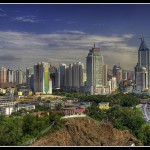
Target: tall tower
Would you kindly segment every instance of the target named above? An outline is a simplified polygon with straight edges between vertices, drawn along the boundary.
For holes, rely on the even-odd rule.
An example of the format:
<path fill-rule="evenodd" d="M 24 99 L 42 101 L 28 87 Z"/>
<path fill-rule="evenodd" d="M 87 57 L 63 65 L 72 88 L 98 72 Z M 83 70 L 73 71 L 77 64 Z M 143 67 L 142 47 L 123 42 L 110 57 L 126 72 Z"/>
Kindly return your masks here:
<path fill-rule="evenodd" d="M 74 65 L 70 64 L 69 65 L 69 72 L 68 77 L 69 75 L 68 82 L 68 86 L 71 87 L 72 87 L 72 66 Z"/>
<path fill-rule="evenodd" d="M 15 83 L 14 82 L 14 70 L 12 70 L 8 69 L 7 72 L 7 82 Z"/>
<path fill-rule="evenodd" d="M 29 91 L 30 89 L 30 83 L 32 71 L 31 68 L 26 68 L 26 86 Z"/>
<path fill-rule="evenodd" d="M 58 71 L 57 73 L 57 68 L 53 66 L 50 64 L 50 68 L 49 69 L 50 73 L 50 77 L 52 81 L 52 86 L 53 88 L 57 88 L 57 77 Z"/>
<path fill-rule="evenodd" d="M 102 94 L 101 93 L 102 89 L 104 85 L 104 68 L 103 70 L 104 62 L 103 57 L 101 53 L 100 48 L 96 48 L 94 43 L 94 47 L 91 49 L 89 51 L 88 55 L 86 59 L 87 76 L 87 84 L 86 82 L 87 90 L 86 88 L 87 92 L 88 92 L 92 95 Z"/>
<path fill-rule="evenodd" d="M 145 67 L 140 67 L 136 68 L 136 90 L 140 90 L 140 91 L 144 90 L 148 88 L 147 83 L 148 83 L 147 76 L 147 72 Z"/>
<path fill-rule="evenodd" d="M 105 64 L 104 67 L 104 86 L 107 86 L 107 64 Z"/>
<path fill-rule="evenodd" d="M 0 69 L 0 83 L 6 83 L 6 80 L 7 76 L 6 78 L 7 74 L 6 68 L 2 67 Z"/>
<path fill-rule="evenodd" d="M 138 51 L 138 62 L 137 67 L 145 67 L 147 72 L 148 80 L 148 88 L 150 91 L 150 54 L 149 49 L 146 44 L 144 38 L 141 38 L 141 44 Z"/>
<path fill-rule="evenodd" d="M 21 70 L 17 70 L 16 69 L 15 74 L 16 79 L 15 80 L 17 84 L 22 84 L 26 82 L 24 80 L 25 76 L 25 75 L 23 71 Z"/>
<path fill-rule="evenodd" d="M 39 62 L 38 64 L 34 65 L 34 92 L 41 92 L 45 94 L 52 94 L 52 84 L 50 78 L 49 67 L 50 67 L 49 63 L 45 62 L 41 61 L 43 62 Z"/>
<path fill-rule="evenodd" d="M 122 68 L 120 66 L 114 65 L 113 70 L 113 76 L 116 77 L 117 83 L 118 86 L 120 82 L 121 82 L 122 78 Z"/>
<path fill-rule="evenodd" d="M 65 82 L 65 76 L 66 64 L 60 64 L 59 68 L 60 74 L 60 88 L 64 87 L 66 83 L 65 84 L 66 80 Z"/>
<path fill-rule="evenodd" d="M 83 86 L 84 85 L 83 78 L 83 71 L 84 67 L 83 63 L 79 62 L 75 63 L 73 63 L 72 68 L 72 86 L 75 88 L 79 88 Z"/>

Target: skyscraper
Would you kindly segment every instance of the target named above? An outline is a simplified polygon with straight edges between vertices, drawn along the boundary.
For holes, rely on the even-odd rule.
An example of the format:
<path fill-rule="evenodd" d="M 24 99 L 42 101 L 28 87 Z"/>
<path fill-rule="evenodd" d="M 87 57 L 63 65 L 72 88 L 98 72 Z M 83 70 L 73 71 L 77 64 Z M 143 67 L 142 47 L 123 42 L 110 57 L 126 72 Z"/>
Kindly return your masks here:
<path fill-rule="evenodd" d="M 34 92 L 41 92 L 45 94 L 52 94 L 52 81 L 50 79 L 49 67 L 50 67 L 49 63 L 45 62 L 41 61 L 43 62 L 40 62 L 35 65 L 34 66 Z"/>
<path fill-rule="evenodd" d="M 31 88 L 31 84 L 30 86 L 31 81 L 30 83 L 32 72 L 31 68 L 26 68 L 26 86 L 29 91 Z"/>
<path fill-rule="evenodd" d="M 0 69 L 0 83 L 6 83 L 7 75 L 6 68 L 2 67 Z"/>
<path fill-rule="evenodd" d="M 104 85 L 104 68 L 103 70 L 104 62 L 103 57 L 101 53 L 100 48 L 96 48 L 94 43 L 94 47 L 91 49 L 89 51 L 88 55 L 86 59 L 87 76 L 86 91 L 88 92 L 92 95 L 101 94 L 102 89 Z"/>
<path fill-rule="evenodd" d="M 50 77 L 52 81 L 52 86 L 53 88 L 57 88 L 57 77 L 58 71 L 57 73 L 57 68 L 51 65 L 50 66 L 49 70 L 50 72 Z"/>
<path fill-rule="evenodd" d="M 7 82 L 14 83 L 14 70 L 12 70 L 8 69 L 7 72 Z"/>
<path fill-rule="evenodd" d="M 66 64 L 60 64 L 59 68 L 60 74 L 60 88 L 64 87 L 65 85 L 65 74 Z"/>
<path fill-rule="evenodd" d="M 104 86 L 107 86 L 107 64 L 105 64 L 104 67 Z"/>
<path fill-rule="evenodd" d="M 25 73 L 21 70 L 16 70 L 15 73 L 16 80 L 15 80 L 17 84 L 21 84 L 25 83 Z"/>
<path fill-rule="evenodd" d="M 147 72 L 145 67 L 136 67 L 136 90 L 140 90 L 140 91 L 144 90 L 148 88 L 148 83 Z"/>
<path fill-rule="evenodd" d="M 70 64 L 69 65 L 69 72 L 68 77 L 69 75 L 68 80 L 68 86 L 71 87 L 72 87 L 72 66 L 74 65 Z"/>
<path fill-rule="evenodd" d="M 83 86 L 84 85 L 83 78 L 83 71 L 84 67 L 83 63 L 79 62 L 75 63 L 73 63 L 72 70 L 72 86 L 75 88 L 79 88 Z"/>
<path fill-rule="evenodd" d="M 120 66 L 114 65 L 113 70 L 113 76 L 116 77 L 117 83 L 118 86 L 119 84 L 122 80 L 122 68 Z"/>
<path fill-rule="evenodd" d="M 145 67 L 147 72 L 148 80 L 148 88 L 150 91 L 150 54 L 149 49 L 146 44 L 144 38 L 141 38 L 141 44 L 138 51 L 138 62 L 136 67 L 140 67 L 138 68 L 143 67 Z M 135 72 L 135 77 L 136 83 L 138 81 L 136 77 L 137 77 L 136 74 L 136 70 Z"/>

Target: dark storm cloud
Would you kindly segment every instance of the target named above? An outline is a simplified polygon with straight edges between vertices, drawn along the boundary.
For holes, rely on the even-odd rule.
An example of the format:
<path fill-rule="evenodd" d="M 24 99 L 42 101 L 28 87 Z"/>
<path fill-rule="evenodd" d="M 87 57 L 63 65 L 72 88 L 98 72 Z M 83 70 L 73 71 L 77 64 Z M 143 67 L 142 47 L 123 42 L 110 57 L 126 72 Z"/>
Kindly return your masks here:
<path fill-rule="evenodd" d="M 9 54 L 5 55 L 1 55 L 0 57 L 0 61 L 17 61 L 22 59 L 17 57 L 16 57 L 12 55 L 7 55 Z"/>

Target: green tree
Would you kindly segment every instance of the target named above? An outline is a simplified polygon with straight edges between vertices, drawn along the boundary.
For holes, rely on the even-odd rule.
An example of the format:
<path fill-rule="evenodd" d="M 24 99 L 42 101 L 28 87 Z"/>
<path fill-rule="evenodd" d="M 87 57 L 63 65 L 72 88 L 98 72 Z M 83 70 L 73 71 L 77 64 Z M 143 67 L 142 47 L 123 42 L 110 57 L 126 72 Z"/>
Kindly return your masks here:
<path fill-rule="evenodd" d="M 62 104 L 60 103 L 58 103 L 55 108 L 57 109 L 55 110 L 62 110 Z"/>
<path fill-rule="evenodd" d="M 139 138 L 143 144 L 147 146 L 150 146 L 150 125 L 148 124 L 143 124 L 139 130 L 138 134 L 137 138 L 138 136 L 138 140 Z"/>
<path fill-rule="evenodd" d="M 17 145 L 17 143 L 20 139 L 23 134 L 22 127 L 22 120 L 19 118 L 6 117 L 1 123 L 0 126 L 0 145 L 3 146 L 11 146 L 15 145 L 13 146 Z"/>
<path fill-rule="evenodd" d="M 24 116 L 23 121 L 23 130 L 24 134 L 28 134 L 32 135 L 36 132 L 34 131 L 37 130 L 36 125 L 37 121 L 36 123 L 36 117 L 31 114 L 26 114 L 28 115 Z"/>

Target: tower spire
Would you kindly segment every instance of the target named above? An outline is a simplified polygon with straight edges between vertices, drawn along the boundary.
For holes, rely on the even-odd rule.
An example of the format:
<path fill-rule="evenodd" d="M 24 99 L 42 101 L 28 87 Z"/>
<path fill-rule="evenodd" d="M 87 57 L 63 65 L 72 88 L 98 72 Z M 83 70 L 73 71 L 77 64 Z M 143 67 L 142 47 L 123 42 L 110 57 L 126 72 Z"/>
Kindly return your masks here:
<path fill-rule="evenodd" d="M 95 42 L 94 44 L 94 49 L 95 47 Z"/>
<path fill-rule="evenodd" d="M 139 38 L 141 41 L 142 42 L 144 42 L 144 36 L 143 36 Z"/>

